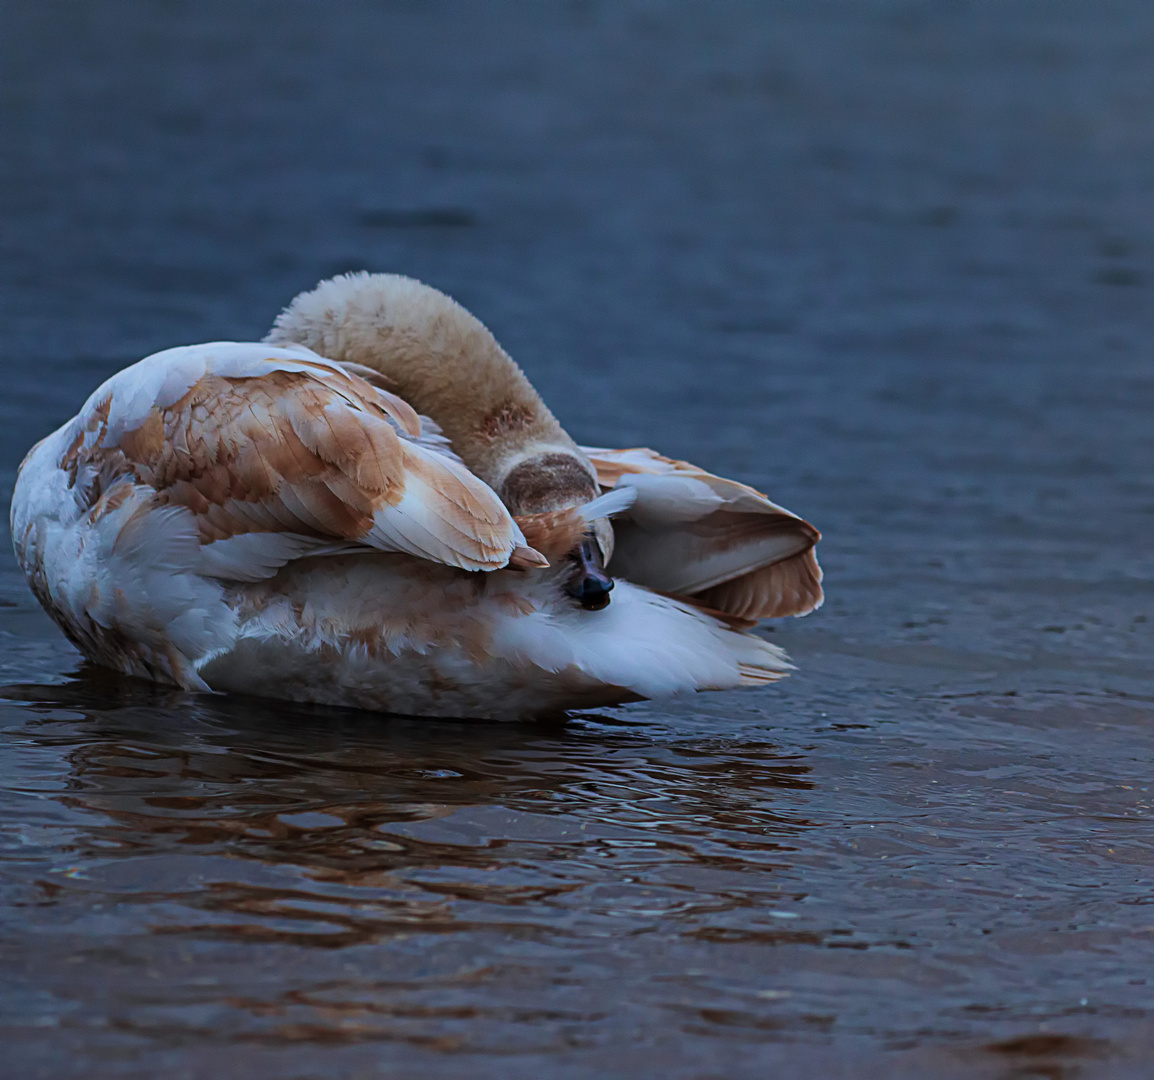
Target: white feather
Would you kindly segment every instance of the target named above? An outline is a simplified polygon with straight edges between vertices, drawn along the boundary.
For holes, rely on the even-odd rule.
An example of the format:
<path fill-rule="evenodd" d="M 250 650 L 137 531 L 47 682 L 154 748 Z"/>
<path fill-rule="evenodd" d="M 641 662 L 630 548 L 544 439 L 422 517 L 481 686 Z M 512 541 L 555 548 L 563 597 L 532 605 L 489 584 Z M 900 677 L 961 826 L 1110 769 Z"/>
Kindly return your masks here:
<path fill-rule="evenodd" d="M 636 489 L 632 487 L 618 487 L 594 499 L 578 508 L 578 515 L 587 522 L 591 522 L 597 519 L 608 518 L 624 512 L 634 505 L 637 493 Z"/>
<path fill-rule="evenodd" d="M 624 687 L 645 698 L 699 690 L 736 687 L 743 684 L 742 664 L 755 666 L 778 676 L 791 669 L 782 651 L 762 639 L 733 631 L 688 606 L 619 580 L 609 606 L 598 612 L 586 612 L 573 605 L 500 621 L 493 643 L 498 653 L 554 673 L 574 669 L 600 683 Z"/>

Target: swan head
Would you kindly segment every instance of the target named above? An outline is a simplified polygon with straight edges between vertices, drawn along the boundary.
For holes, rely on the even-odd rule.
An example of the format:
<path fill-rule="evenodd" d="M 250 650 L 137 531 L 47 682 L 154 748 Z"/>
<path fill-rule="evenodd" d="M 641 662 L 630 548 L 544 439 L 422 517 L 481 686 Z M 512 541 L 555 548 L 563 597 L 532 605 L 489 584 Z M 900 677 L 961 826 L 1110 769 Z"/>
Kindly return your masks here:
<path fill-rule="evenodd" d="M 480 320 L 442 292 L 406 276 L 359 272 L 328 279 L 296 297 L 276 320 L 265 340 L 277 344 L 302 344 L 328 359 L 367 367 L 380 375 L 385 385 L 438 425 L 466 467 L 495 490 L 514 517 L 552 515 L 590 503 L 599 493 L 595 469 L 558 422 L 527 378 Z M 605 607 L 613 584 L 604 568 L 612 549 L 612 527 L 604 520 L 586 523 L 566 556 L 574 566 L 564 589 L 587 608 Z"/>

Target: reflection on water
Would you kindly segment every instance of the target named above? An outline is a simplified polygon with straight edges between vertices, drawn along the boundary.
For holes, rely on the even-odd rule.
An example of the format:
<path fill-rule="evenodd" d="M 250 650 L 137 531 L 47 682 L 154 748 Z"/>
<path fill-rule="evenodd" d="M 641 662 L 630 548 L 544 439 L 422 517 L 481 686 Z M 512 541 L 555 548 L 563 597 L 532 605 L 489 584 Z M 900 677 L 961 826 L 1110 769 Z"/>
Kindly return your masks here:
<path fill-rule="evenodd" d="M 487 1055 L 527 1074 L 572 1052 L 591 1068 L 603 1049 L 615 1066 L 676 1030 L 691 1058 L 747 1066 L 769 1041 L 819 1047 L 834 1034 L 884 1035 L 898 1054 L 918 1029 L 961 1042 L 932 1069 L 999 1069 L 1005 1060 L 1077 1060 L 1101 1049 L 1075 1029 L 1079 1015 L 1121 1022 L 1152 1003 L 1124 953 L 1143 918 L 1117 917 L 1118 901 L 1140 910 L 1152 846 L 1136 824 L 1151 806 L 1146 787 L 1081 780 L 1073 762 L 1050 784 L 1036 765 L 1027 774 L 974 723 L 1004 724 L 1001 708 L 970 696 L 944 707 L 969 720 L 970 736 L 935 762 L 912 750 L 910 732 L 880 744 L 861 723 L 829 724 L 820 771 L 802 745 L 776 745 L 754 714 L 728 713 L 729 734 L 718 736 L 717 717 L 650 713 L 582 717 L 565 726 L 428 722 L 240 699 L 191 698 L 90 671 L 62 685 L 4 687 L 0 856 L 4 885 L 0 927 L 11 980 L 0 1001 L 8 1032 L 46 1069 L 59 1067 L 77 1040 L 118 1075 L 146 1052 L 177 1051 L 192 1069 L 228 1045 L 255 1053 L 245 1075 L 279 1077 L 290 1062 L 304 1071 L 385 1059 L 421 1069 L 454 1054 Z M 1054 979 L 1052 996 L 1024 995 L 1020 969 L 1025 960 Z M 1097 821 L 1056 823 L 1062 798 L 1096 810 Z M 1099 821 L 1114 821 L 1108 853 L 1091 849 Z M 1020 1025 L 1062 1024 L 1039 1042 Z M 1100 1000 L 1104 978 L 1121 992 Z"/>
<path fill-rule="evenodd" d="M 701 896 L 701 884 L 753 863 L 771 871 L 809 822 L 791 806 L 778 807 L 777 793 L 808 789 L 807 765 L 767 744 L 743 742 L 738 753 L 699 743 L 654 747 L 644 734 L 604 719 L 558 729 L 486 724 L 440 724 L 238 700 L 184 700 L 167 710 L 131 703 L 109 710 L 93 710 L 91 682 L 52 691 L 23 748 L 68 746 L 57 799 L 87 824 L 69 829 L 68 876 L 131 892 L 147 880 L 151 892 L 199 913 L 203 921 L 153 924 L 166 932 L 335 946 L 382 941 L 397 933 L 465 931 L 498 922 L 547 937 L 621 918 L 635 920 L 637 932 L 653 921 L 748 906 L 756 899 L 741 890 Z M 190 891 L 157 889 L 166 857 L 188 854 L 219 868 Z M 606 865 L 633 890 L 601 889 Z M 7 693 L 45 694 L 30 686 Z M 292 887 L 273 885 L 288 874 Z"/>
<path fill-rule="evenodd" d="M 191 1037 L 319 1044 L 384 1040 L 440 1049 L 541 1049 L 565 1045 L 574 1027 L 607 1022 L 613 1003 L 582 991 L 585 949 L 600 940 L 684 935 L 687 941 L 820 942 L 820 935 L 791 929 L 796 892 L 775 877 L 808 829 L 803 796 L 813 787 L 805 759 L 758 740 L 653 740 L 644 730 L 608 717 L 590 717 L 566 727 L 433 723 L 235 699 L 187 698 L 93 673 L 61 687 L 9 686 L 3 695 L 26 703 L 4 712 L 8 777 L 1 848 L 10 909 L 23 914 L 12 948 L 25 964 L 59 971 L 49 996 L 24 1005 L 34 1025 L 87 1026 L 97 1014 L 113 1047 L 141 1039 L 179 1042 Z M 676 981 L 703 976 L 675 967 L 659 978 Z M 741 932 L 716 923 L 739 912 Z M 105 988 L 94 1001 L 86 977 Z"/>

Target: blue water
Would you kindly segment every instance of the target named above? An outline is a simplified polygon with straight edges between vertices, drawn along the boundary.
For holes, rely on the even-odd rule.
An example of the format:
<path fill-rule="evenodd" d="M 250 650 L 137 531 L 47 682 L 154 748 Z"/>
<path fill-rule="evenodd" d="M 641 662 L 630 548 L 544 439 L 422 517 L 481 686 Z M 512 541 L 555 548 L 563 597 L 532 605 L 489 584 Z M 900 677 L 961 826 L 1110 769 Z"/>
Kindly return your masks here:
<path fill-rule="evenodd" d="M 1137 0 L 842 0 L 484 4 L 295 0 L 91 0 L 0 3 L 0 490 L 6 502 L 21 455 L 116 368 L 173 343 L 262 336 L 281 304 L 325 275 L 355 267 L 406 272 L 450 292 L 489 324 L 577 438 L 596 445 L 649 445 L 758 485 L 821 528 L 829 601 L 818 614 L 772 628 L 800 670 L 778 687 L 584 716 L 563 727 L 424 722 L 232 699 L 186 697 L 89 670 L 34 604 L 3 541 L 0 558 L 0 1074 L 17 1078 L 321 1080 L 368 1077 L 1144 1077 L 1154 1038 L 1152 550 L 1154 191 L 1154 8 Z"/>

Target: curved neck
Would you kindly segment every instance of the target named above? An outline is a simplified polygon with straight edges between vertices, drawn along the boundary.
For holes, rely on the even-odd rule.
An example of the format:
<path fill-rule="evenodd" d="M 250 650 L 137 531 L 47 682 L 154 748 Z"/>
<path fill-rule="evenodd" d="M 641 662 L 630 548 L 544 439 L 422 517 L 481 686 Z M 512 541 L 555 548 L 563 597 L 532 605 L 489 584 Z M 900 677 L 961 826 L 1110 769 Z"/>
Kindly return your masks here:
<path fill-rule="evenodd" d="M 326 281 L 295 299 L 278 318 L 266 341 L 301 344 L 332 360 L 358 363 L 381 373 L 392 390 L 438 424 L 468 468 L 493 488 L 514 513 L 535 513 L 583 503 L 598 493 L 592 465 L 568 436 L 517 365 L 480 321 L 443 293 L 413 280 L 395 275 L 350 274 Z"/>

